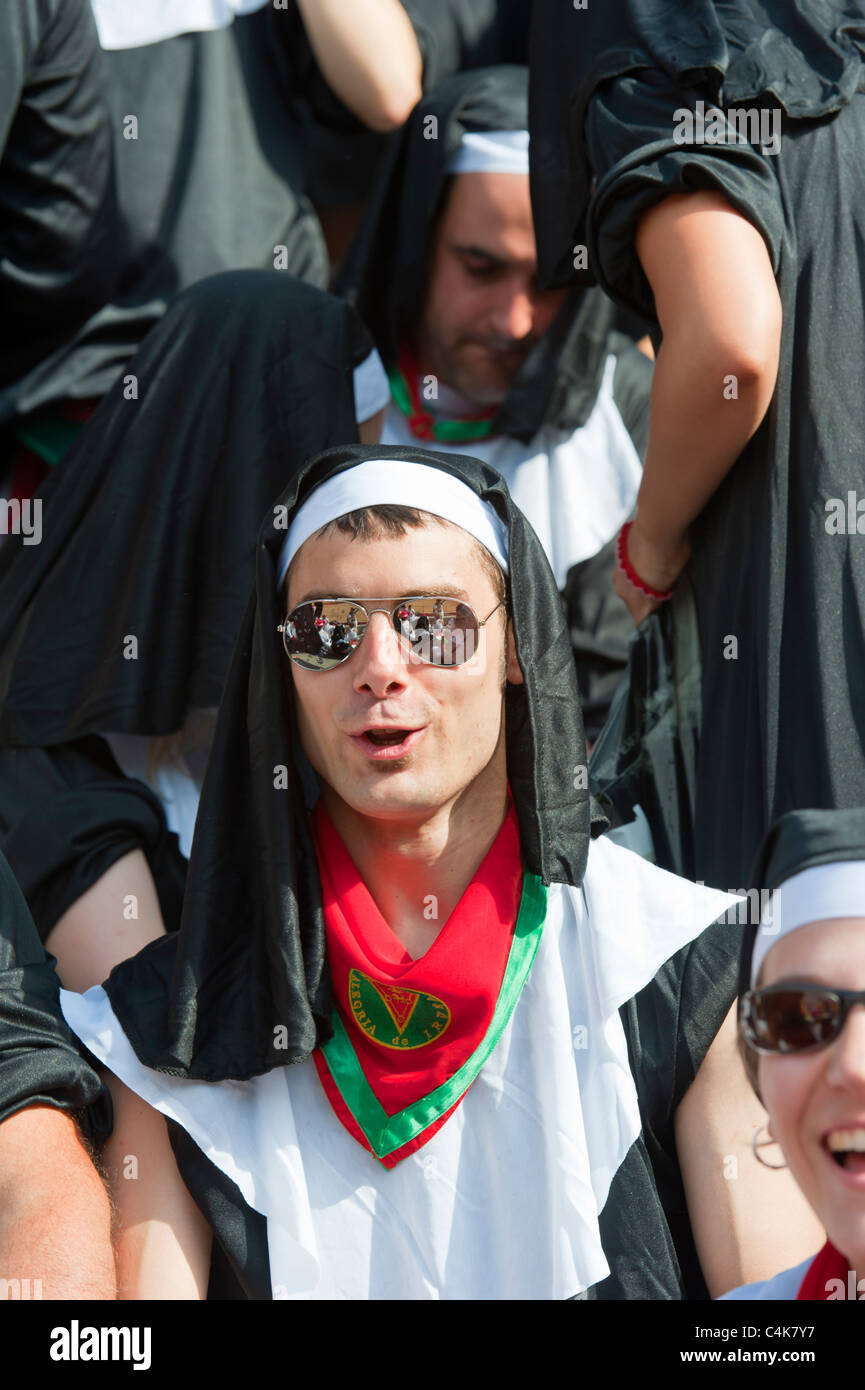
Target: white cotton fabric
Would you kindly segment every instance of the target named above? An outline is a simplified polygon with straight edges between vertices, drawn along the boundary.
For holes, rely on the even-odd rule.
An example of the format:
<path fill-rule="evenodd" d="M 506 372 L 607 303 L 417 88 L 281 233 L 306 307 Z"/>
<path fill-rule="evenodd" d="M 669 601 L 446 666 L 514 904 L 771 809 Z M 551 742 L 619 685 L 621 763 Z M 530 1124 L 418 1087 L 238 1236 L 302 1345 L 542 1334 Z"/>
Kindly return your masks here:
<path fill-rule="evenodd" d="M 503 476 L 512 498 L 534 528 L 550 562 L 559 588 L 563 588 L 571 566 L 596 554 L 614 536 L 633 511 L 643 466 L 612 395 L 616 358 L 611 354 L 606 361 L 601 387 L 589 420 L 575 432 L 544 426 L 528 444 L 504 435 L 463 444 L 433 443 L 436 452 L 468 454 L 489 463 Z M 385 417 L 382 444 L 401 446 L 416 443 L 404 415 L 392 402 Z M 461 413 L 456 397 L 440 385 L 438 401 L 425 402 L 427 408 L 447 416 Z"/>
<path fill-rule="evenodd" d="M 796 1300 L 803 1280 L 810 1265 L 816 1256 L 816 1252 L 796 1267 L 786 1270 L 766 1281 L 762 1281 L 738 1287 L 722 1295 L 718 1301 L 727 1301 Z"/>
<path fill-rule="evenodd" d="M 104 50 L 127 49 L 145 46 L 186 33 L 213 30 L 229 26 L 236 16 L 252 13 L 264 7 L 271 0 L 90 0 L 101 46 Z"/>
<path fill-rule="evenodd" d="M 182 1126 L 208 1158 L 235 1182 L 248 1204 L 266 1217 L 273 1296 L 290 1300 L 563 1299 L 582 1292 L 609 1274 L 597 1226 L 614 1175 L 641 1131 L 640 1115 L 618 1008 L 647 984 L 663 963 L 737 901 L 728 894 L 698 886 L 656 868 L 602 838 L 592 843 L 583 888 L 552 885 L 538 954 L 509 1024 L 460 1107 L 421 1150 L 388 1172 L 346 1132 L 327 1102 L 312 1061 L 247 1081 L 211 1084 L 168 1077 L 139 1064 L 100 986 L 81 995 L 60 991 L 66 1021 L 94 1055 L 151 1105 Z"/>
<path fill-rule="evenodd" d="M 486 172 L 529 175 L 529 130 L 511 130 L 488 132 L 466 132 L 463 136 L 459 147 L 446 166 L 446 175 L 478 172 Z"/>
<path fill-rule="evenodd" d="M 865 917 L 865 861 L 835 861 L 806 869 L 792 876 L 773 891 L 761 915 L 761 923 L 756 935 L 752 959 L 751 978 L 752 987 L 757 979 L 767 954 L 778 940 L 805 925 L 818 921 L 845 918 Z"/>
<path fill-rule="evenodd" d="M 374 349 L 354 370 L 353 379 L 355 410 L 355 418 L 357 422 L 365 422 L 387 406 L 390 399 L 390 386 L 379 353 Z"/>
<path fill-rule="evenodd" d="M 493 556 L 506 573 L 508 568 L 508 541 L 506 527 L 493 508 L 458 478 L 433 466 L 396 459 L 372 459 L 363 462 L 332 477 L 315 489 L 294 515 L 277 562 L 277 585 L 281 584 L 293 558 L 303 543 L 329 522 L 350 512 L 375 505 L 392 504 L 421 509 L 458 525 L 476 538 Z"/>

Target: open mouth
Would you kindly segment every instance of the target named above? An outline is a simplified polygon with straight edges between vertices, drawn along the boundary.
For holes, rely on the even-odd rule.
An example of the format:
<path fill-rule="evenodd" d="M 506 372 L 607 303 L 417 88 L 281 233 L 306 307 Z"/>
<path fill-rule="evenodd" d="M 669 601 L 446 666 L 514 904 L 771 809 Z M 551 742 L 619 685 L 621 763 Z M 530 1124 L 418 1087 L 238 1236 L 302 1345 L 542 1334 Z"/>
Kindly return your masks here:
<path fill-rule="evenodd" d="M 865 1128 L 858 1127 L 853 1129 L 839 1129 L 831 1131 L 824 1140 L 825 1146 L 834 1162 L 848 1173 L 860 1175 L 865 1173 Z"/>
<path fill-rule="evenodd" d="M 376 746 L 388 746 L 402 744 L 414 730 L 405 728 L 401 729 L 367 729 L 362 736 L 365 740 Z"/>

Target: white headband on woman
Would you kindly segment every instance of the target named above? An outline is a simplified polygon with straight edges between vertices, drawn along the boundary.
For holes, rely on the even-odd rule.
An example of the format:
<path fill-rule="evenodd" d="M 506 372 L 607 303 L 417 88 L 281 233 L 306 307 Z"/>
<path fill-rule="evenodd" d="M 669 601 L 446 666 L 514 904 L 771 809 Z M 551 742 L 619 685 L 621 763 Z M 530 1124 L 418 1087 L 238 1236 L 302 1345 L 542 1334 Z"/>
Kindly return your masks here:
<path fill-rule="evenodd" d="M 447 164 L 446 171 L 447 175 L 476 172 L 489 172 L 527 175 L 529 171 L 529 133 L 526 129 L 488 132 L 468 132 L 463 135 L 460 146 Z"/>
<path fill-rule="evenodd" d="M 279 555 L 277 570 L 277 585 L 282 584 L 291 561 L 304 542 L 326 524 L 348 513 L 377 505 L 392 504 L 423 510 L 459 526 L 477 539 L 492 555 L 504 571 L 508 570 L 508 544 L 506 527 L 493 508 L 455 476 L 432 466 L 396 459 L 371 459 L 363 462 L 332 477 L 315 489 L 296 512 Z"/>
<path fill-rule="evenodd" d="M 771 895 L 761 915 L 761 923 L 755 939 L 751 969 L 751 984 L 753 988 L 767 954 L 778 940 L 803 926 L 816 921 L 841 918 L 865 917 L 865 860 L 837 861 L 808 868 L 784 881 Z"/>

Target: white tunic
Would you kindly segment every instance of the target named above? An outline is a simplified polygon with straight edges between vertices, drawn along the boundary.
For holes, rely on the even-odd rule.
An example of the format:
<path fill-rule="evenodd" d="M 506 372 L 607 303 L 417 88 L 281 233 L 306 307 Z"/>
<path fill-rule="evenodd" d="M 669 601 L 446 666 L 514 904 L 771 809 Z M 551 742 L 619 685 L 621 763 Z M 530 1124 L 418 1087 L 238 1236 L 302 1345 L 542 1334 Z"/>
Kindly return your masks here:
<path fill-rule="evenodd" d="M 206 1083 L 174 1078 L 140 1065 L 99 986 L 82 995 L 61 992 L 65 1019 L 89 1049 L 139 1095 L 186 1130 L 207 1158 L 231 1178 L 248 1204 L 266 1217 L 273 1296 L 294 1299 L 564 1299 L 586 1290 L 609 1274 L 597 1226 L 614 1175 L 641 1131 L 641 1121 L 619 1007 L 650 981 L 662 964 L 737 901 L 729 895 L 689 883 L 646 863 L 639 856 L 602 839 L 592 843 L 582 889 L 552 884 L 536 960 L 508 1025 L 461 1105 L 425 1146 L 388 1171 L 345 1131 L 327 1102 L 312 1061 L 241 1082 Z"/>
<path fill-rule="evenodd" d="M 561 590 L 571 566 L 596 554 L 614 536 L 633 509 L 642 474 L 642 463 L 612 395 L 616 358 L 608 356 L 599 393 L 588 421 L 574 432 L 544 426 L 528 445 L 506 435 L 457 445 L 434 441 L 428 446 L 438 452 L 468 454 L 489 463 L 503 476 L 513 499 L 539 537 Z M 418 445 L 405 417 L 391 401 L 387 411 L 381 443 L 388 445 Z M 446 415 L 450 404 L 458 414 L 459 400 L 441 386 L 438 401 L 425 403 L 430 409 Z"/>

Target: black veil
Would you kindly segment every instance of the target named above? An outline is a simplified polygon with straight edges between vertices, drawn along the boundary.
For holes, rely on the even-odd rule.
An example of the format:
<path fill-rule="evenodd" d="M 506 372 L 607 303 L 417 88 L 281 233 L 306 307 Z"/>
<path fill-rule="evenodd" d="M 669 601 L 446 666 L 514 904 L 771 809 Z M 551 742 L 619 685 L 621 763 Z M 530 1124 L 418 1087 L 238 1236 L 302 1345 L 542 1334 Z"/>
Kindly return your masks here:
<path fill-rule="evenodd" d="M 590 797 L 584 785 L 585 742 L 569 635 L 555 581 L 539 541 L 492 468 L 475 459 L 412 448 L 336 447 L 319 456 L 288 484 L 260 530 L 255 563 L 256 584 L 227 678 L 199 810 L 180 931 L 151 945 L 113 970 L 105 987 L 113 1009 L 141 1062 L 157 1070 L 203 1080 L 243 1079 L 304 1058 L 330 1035 L 331 1000 L 318 870 L 307 821 L 310 770 L 299 748 L 278 623 L 283 617 L 275 579 L 278 555 L 294 512 L 317 484 L 369 458 L 394 458 L 431 465 L 459 478 L 496 510 L 508 529 L 513 624 L 525 685 L 508 687 L 506 699 L 507 763 L 526 869 L 549 882 L 581 883 L 591 834 Z"/>

